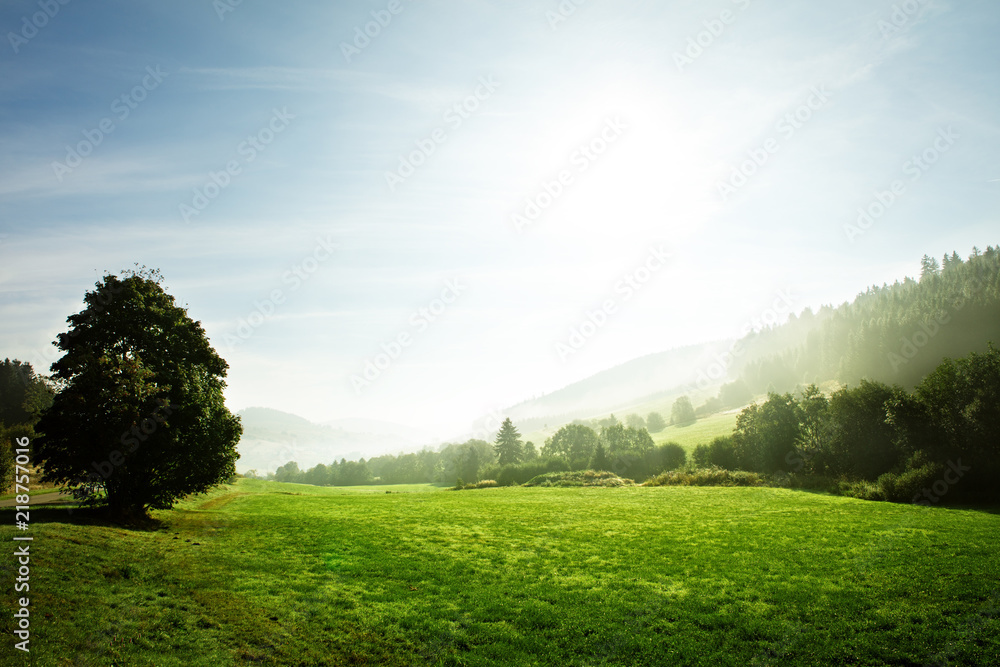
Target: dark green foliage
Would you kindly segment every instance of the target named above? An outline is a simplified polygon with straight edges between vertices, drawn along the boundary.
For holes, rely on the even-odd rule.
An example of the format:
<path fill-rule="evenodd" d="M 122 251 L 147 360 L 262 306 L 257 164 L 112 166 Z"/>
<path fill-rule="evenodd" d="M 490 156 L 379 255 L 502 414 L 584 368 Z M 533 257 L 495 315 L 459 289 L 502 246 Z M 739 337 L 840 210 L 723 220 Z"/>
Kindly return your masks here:
<path fill-rule="evenodd" d="M 789 394 L 769 394 L 767 401 L 760 405 L 753 404 L 744 409 L 739 415 L 736 428 L 733 434 L 733 442 L 738 466 L 743 469 L 771 473 L 787 466 L 786 459 L 790 453 L 795 451 L 800 431 L 795 399 Z"/>
<path fill-rule="evenodd" d="M 765 476 L 755 472 L 741 471 L 734 471 L 718 468 L 698 468 L 691 470 L 667 471 L 645 482 L 642 486 L 768 486 L 772 485 L 770 480 Z"/>
<path fill-rule="evenodd" d="M 519 433 L 508 416 L 504 421 L 496 437 L 494 447 L 499 464 L 503 466 L 520 463 L 523 459 L 523 448 Z"/>
<path fill-rule="evenodd" d="M 786 456 L 785 463 L 791 467 L 791 472 L 827 473 L 831 466 L 828 455 L 832 438 L 829 414 L 829 401 L 815 385 L 811 385 L 804 389 L 796 407 L 799 421 L 799 433 L 796 453 Z"/>
<path fill-rule="evenodd" d="M 671 412 L 671 425 L 687 426 L 696 423 L 696 416 L 694 408 L 688 396 L 682 396 L 674 402 Z"/>
<path fill-rule="evenodd" d="M 86 309 L 69 317 L 70 331 L 59 335 L 57 345 L 66 354 L 52 365 L 53 377 L 63 385 L 36 427 L 41 435 L 35 443 L 35 459 L 45 467 L 43 480 L 67 485 L 79 496 L 104 502 L 121 516 L 144 515 L 149 508 L 168 508 L 178 499 L 190 493 L 203 492 L 235 474 L 236 446 L 242 431 L 239 419 L 225 408 L 223 392 L 228 365 L 211 347 L 200 324 L 189 317 L 160 286 L 158 272 L 138 272 L 121 278 L 109 275 L 84 297 Z"/>
<path fill-rule="evenodd" d="M 669 442 L 664 444 L 657 448 L 657 453 L 660 459 L 660 465 L 658 471 L 663 470 L 673 470 L 684 466 L 686 462 L 686 452 L 682 446 L 676 443 Z"/>
<path fill-rule="evenodd" d="M 599 442 L 596 447 L 589 467 L 596 471 L 609 471 L 611 464 L 603 444 Z"/>
<path fill-rule="evenodd" d="M 736 452 L 732 436 L 715 437 L 710 444 L 697 446 L 692 454 L 692 461 L 696 467 L 703 468 L 712 466 L 731 470 L 737 469 Z"/>
<path fill-rule="evenodd" d="M 827 398 L 813 385 L 804 389 L 798 399 L 789 394 L 770 394 L 765 404 L 749 406 L 740 413 L 732 438 L 718 438 L 710 445 L 699 445 L 691 454 L 694 466 L 786 474 L 823 479 L 840 478 L 845 493 L 862 499 L 933 503 L 965 501 L 994 502 L 1000 498 L 1000 441 L 1000 352 L 990 343 L 987 352 L 944 362 L 910 394 L 901 388 L 865 380 L 855 387 L 844 387 Z"/>
<path fill-rule="evenodd" d="M 30 363 L 6 359 L 0 365 L 0 424 L 9 425 L 34 423 L 42 411 L 51 405 L 55 392 L 51 385 L 42 377 L 36 374 Z"/>
<path fill-rule="evenodd" d="M 833 473 L 861 479 L 874 480 L 884 473 L 898 468 L 905 462 L 906 454 L 898 445 L 897 431 L 887 420 L 889 407 L 904 395 L 901 389 L 874 382 L 862 381 L 857 387 L 840 389 L 831 396 L 829 402 L 830 468 Z"/>

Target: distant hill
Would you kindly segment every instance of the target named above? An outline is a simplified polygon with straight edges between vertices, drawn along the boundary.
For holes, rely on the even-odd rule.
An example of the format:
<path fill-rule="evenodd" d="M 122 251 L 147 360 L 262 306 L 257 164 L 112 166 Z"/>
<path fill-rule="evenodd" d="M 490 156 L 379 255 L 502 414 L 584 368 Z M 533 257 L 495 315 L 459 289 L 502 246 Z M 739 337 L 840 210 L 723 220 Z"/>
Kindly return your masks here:
<path fill-rule="evenodd" d="M 891 285 L 871 286 L 852 301 L 790 316 L 787 322 L 754 331 L 738 341 L 722 341 L 679 348 L 638 358 L 594 375 L 550 394 L 515 405 L 503 411 L 523 432 L 549 431 L 575 419 L 588 419 L 614 413 L 659 411 L 665 413 L 674 399 L 684 393 L 701 402 L 718 391 L 721 384 L 739 379 L 758 397 L 768 391 L 791 391 L 810 383 L 855 384 L 864 378 L 912 387 L 945 359 L 985 351 L 988 341 L 1000 345 L 1000 248 L 989 247 L 984 251 L 974 250 L 965 260 L 952 251 L 940 261 L 926 256 L 921 261 L 921 279 L 906 278 Z M 495 415 L 478 420 L 477 424 L 489 424 L 497 419 Z M 720 402 L 718 409 L 733 407 Z"/>
<path fill-rule="evenodd" d="M 694 389 L 699 377 L 716 362 L 716 356 L 722 354 L 731 347 L 734 341 L 725 340 L 673 349 L 640 357 L 601 372 L 543 396 L 526 401 L 501 411 L 503 417 L 509 416 L 522 431 L 534 430 L 545 424 L 556 425 L 618 411 L 625 411 L 637 406 L 666 400 L 670 397 L 686 393 Z M 478 419 L 476 437 L 491 439 L 487 431 L 497 430 L 491 425 L 498 415 Z M 717 389 L 725 377 L 704 387 L 708 389 Z M 461 441 L 468 434 L 454 439 Z"/>
<path fill-rule="evenodd" d="M 296 415 L 268 408 L 252 407 L 240 411 L 244 432 L 238 447 L 240 456 L 236 469 L 241 472 L 253 469 L 262 474 L 290 461 L 296 461 L 302 469 L 344 458 L 353 460 L 418 448 L 426 442 L 418 431 L 396 424 L 366 420 L 346 419 L 324 425 L 316 424 Z"/>

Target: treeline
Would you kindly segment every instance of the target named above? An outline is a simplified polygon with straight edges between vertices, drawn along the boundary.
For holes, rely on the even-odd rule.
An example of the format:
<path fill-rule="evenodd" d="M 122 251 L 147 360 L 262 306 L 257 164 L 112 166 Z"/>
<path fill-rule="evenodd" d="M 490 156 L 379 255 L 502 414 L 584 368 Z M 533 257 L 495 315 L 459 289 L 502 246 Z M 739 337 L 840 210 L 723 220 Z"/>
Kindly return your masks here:
<path fill-rule="evenodd" d="M 38 420 L 42 411 L 52 405 L 55 390 L 52 384 L 44 377 L 36 374 L 30 363 L 23 362 L 6 358 L 0 365 L 0 491 L 4 491 L 12 485 L 14 462 L 12 442 L 16 439 L 26 437 L 33 441 L 35 437 L 34 427 Z"/>
<path fill-rule="evenodd" d="M 872 286 L 854 300 L 836 308 L 824 307 L 814 314 L 809 308 L 786 324 L 747 335 L 734 349 L 731 368 L 741 381 L 735 389 L 757 395 L 770 391 L 781 393 L 809 384 L 833 380 L 852 385 L 866 379 L 913 388 L 944 358 L 964 356 L 970 352 L 984 352 L 987 340 L 1000 341 L 1000 248 L 988 247 L 983 253 L 976 249 L 964 260 L 956 253 L 946 254 L 940 262 L 927 256 L 922 259 L 920 281 L 909 278 L 891 285 Z"/>
<path fill-rule="evenodd" d="M 484 480 L 493 480 L 502 485 L 520 484 L 543 473 L 594 469 L 608 471 L 639 481 L 686 464 L 686 454 L 681 446 L 671 442 L 656 447 L 646 427 L 627 426 L 612 416 L 598 421 L 597 429 L 585 423 L 574 423 L 562 427 L 538 450 L 532 442 L 523 442 L 518 431 L 509 418 L 504 421 L 494 443 L 473 439 L 461 444 L 446 444 L 437 451 L 426 449 L 416 453 L 379 456 L 354 462 L 342 460 L 328 465 L 323 463 L 302 472 L 296 462 L 288 462 L 266 478 L 277 481 L 329 485 L 399 484 L 418 483 L 468 484 Z"/>
<path fill-rule="evenodd" d="M 693 465 L 776 475 L 789 473 L 848 484 L 846 492 L 859 497 L 894 501 L 938 503 L 946 494 L 949 501 L 1000 501 L 1000 352 L 990 344 L 986 353 L 943 362 L 911 391 L 876 381 L 862 380 L 857 386 L 840 389 L 827 398 L 813 384 L 797 395 L 771 393 L 763 404 L 746 407 L 739 416 L 734 434 L 697 447 L 692 454 Z"/>

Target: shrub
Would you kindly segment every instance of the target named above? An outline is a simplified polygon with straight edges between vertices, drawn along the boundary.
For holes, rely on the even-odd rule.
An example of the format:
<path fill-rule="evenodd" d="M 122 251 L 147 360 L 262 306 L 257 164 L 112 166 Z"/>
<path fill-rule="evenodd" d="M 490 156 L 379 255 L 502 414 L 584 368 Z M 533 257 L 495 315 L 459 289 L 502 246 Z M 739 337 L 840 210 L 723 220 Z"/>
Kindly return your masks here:
<path fill-rule="evenodd" d="M 529 487 L 589 487 L 593 486 L 612 487 L 632 486 L 635 484 L 633 480 L 620 477 L 614 473 L 603 471 L 586 470 L 582 471 L 548 473 L 536 476 L 523 485 Z"/>
<path fill-rule="evenodd" d="M 865 481 L 858 481 L 854 482 L 846 482 L 841 484 L 841 491 L 843 495 L 859 499 L 866 500 L 880 501 L 885 499 L 881 488 L 877 482 Z"/>
<path fill-rule="evenodd" d="M 887 500 L 902 503 L 920 502 L 922 489 L 933 487 L 934 483 L 942 478 L 945 471 L 944 466 L 934 463 L 928 463 L 920 467 L 907 470 L 897 477 L 893 476 L 893 483 L 891 489 L 887 488 L 884 492 Z"/>
<path fill-rule="evenodd" d="M 759 473 L 740 471 L 732 471 L 716 467 L 714 468 L 699 468 L 688 470 L 671 471 L 665 472 L 645 482 L 643 486 L 772 486 L 774 481 Z"/>
<path fill-rule="evenodd" d="M 495 488 L 500 486 L 496 480 L 480 480 L 479 482 L 464 484 L 460 478 L 455 487 L 451 487 L 451 490 L 466 490 L 488 488 Z M 392 492 L 387 490 L 386 493 L 390 493 Z"/>

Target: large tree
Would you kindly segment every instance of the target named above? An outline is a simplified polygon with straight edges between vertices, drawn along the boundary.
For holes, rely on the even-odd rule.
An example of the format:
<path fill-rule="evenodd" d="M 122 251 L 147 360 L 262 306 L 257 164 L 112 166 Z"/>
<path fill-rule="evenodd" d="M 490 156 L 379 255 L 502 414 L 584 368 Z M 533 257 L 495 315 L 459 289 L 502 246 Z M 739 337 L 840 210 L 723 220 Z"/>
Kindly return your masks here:
<path fill-rule="evenodd" d="M 239 419 L 224 406 L 223 392 L 228 364 L 212 349 L 201 326 L 162 289 L 160 272 L 141 269 L 118 276 L 108 275 L 84 296 L 85 310 L 68 317 L 69 331 L 59 335 L 56 345 L 65 355 L 51 366 L 53 377 L 63 385 L 35 428 L 41 434 L 35 444 L 35 458 L 44 468 L 43 480 L 65 485 L 78 497 L 107 504 L 114 514 L 123 519 L 144 517 L 149 509 L 166 509 L 182 496 L 207 490 L 235 474 L 236 446 L 243 430 Z"/>
<path fill-rule="evenodd" d="M 589 461 L 598 442 L 598 435 L 594 430 L 584 424 L 569 424 L 560 428 L 552 437 L 547 440 L 543 449 L 543 454 L 547 456 L 555 456 L 563 458 L 569 461 Z"/>
<path fill-rule="evenodd" d="M 522 460 L 523 454 L 522 443 L 519 433 L 512 423 L 508 416 L 502 424 L 500 429 L 496 437 L 494 448 L 498 458 L 498 462 L 501 466 L 511 464 L 517 464 Z"/>

